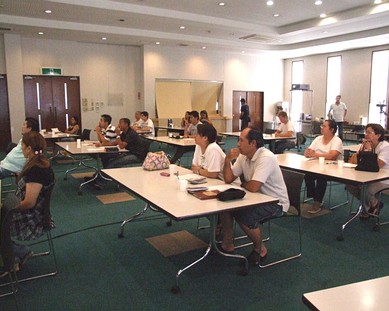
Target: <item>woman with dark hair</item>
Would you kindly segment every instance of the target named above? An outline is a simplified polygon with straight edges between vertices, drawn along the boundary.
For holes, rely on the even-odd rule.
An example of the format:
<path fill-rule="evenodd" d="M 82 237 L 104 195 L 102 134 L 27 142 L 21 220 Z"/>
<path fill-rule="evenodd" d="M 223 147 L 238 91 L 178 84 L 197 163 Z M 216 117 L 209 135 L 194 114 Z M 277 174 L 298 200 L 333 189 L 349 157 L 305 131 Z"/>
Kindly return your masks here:
<path fill-rule="evenodd" d="M 325 120 L 321 127 L 321 136 L 316 137 L 309 147 L 305 151 L 304 155 L 307 157 L 314 157 L 316 158 L 323 157 L 327 160 L 335 161 L 333 160 L 343 159 L 343 148 L 342 141 L 339 137 L 335 136 L 337 129 L 337 123 L 333 120 Z M 322 202 L 327 186 L 327 180 L 324 178 L 314 174 L 308 173 L 305 176 L 305 181 L 307 189 L 307 198 L 313 198 L 313 203 L 311 207 L 308 211 L 310 213 L 315 214 L 321 211 Z"/>
<path fill-rule="evenodd" d="M 212 123 L 209 118 L 208 113 L 206 110 L 202 110 L 200 113 L 200 122 L 204 124 L 206 123 L 209 124 L 213 125 L 212 124 Z"/>
<path fill-rule="evenodd" d="M 37 132 L 24 133 L 22 140 L 22 151 L 27 161 L 17 179 L 17 188 L 14 196 L 6 199 L 5 203 L 2 209 L 2 223 L 6 214 L 10 209 L 17 208 L 22 210 L 13 214 L 10 227 L 10 232 L 12 236 L 19 240 L 29 240 L 37 238 L 43 234 L 43 203 L 46 195 L 52 188 L 55 182 L 54 175 L 50 163 L 43 153 L 46 146 L 45 139 Z M 4 271 L 0 273 L 0 278 L 6 275 L 13 269 L 18 270 L 14 267 L 7 267 L 8 259 L 4 257 L 7 252 L 7 247 L 12 247 L 15 258 L 14 263 L 18 263 L 20 268 L 26 263 L 27 259 L 33 255 L 32 251 L 25 245 L 20 245 L 10 241 L 5 241 L 2 236 L 1 243 L 1 253 L 5 264 Z"/>
<path fill-rule="evenodd" d="M 365 136 L 364 143 L 369 142 L 368 144 L 364 144 L 365 148 L 364 151 L 371 151 L 372 147 L 375 151 L 378 158 L 378 164 L 379 168 L 389 168 L 389 143 L 385 139 L 385 131 L 383 127 L 378 124 L 371 123 L 366 125 L 365 130 Z M 364 213 L 365 216 L 361 217 L 367 217 L 371 214 L 378 215 L 383 206 L 383 203 L 378 201 L 378 200 L 375 196 L 378 192 L 384 188 L 389 187 L 389 181 L 381 181 L 383 182 L 370 183 L 367 188 L 364 205 L 365 209 L 368 214 Z M 355 186 L 348 185 L 347 188 L 348 191 L 359 199 L 360 199 L 360 189 Z M 356 164 L 357 160 L 356 154 L 351 157 L 349 162 Z"/>
<path fill-rule="evenodd" d="M 184 127 L 190 123 L 190 119 L 189 121 L 190 115 L 190 111 L 186 111 L 185 114 L 185 115 L 182 119 L 181 123 L 181 127 Z"/>
<path fill-rule="evenodd" d="M 80 131 L 79 124 L 79 120 L 77 116 L 72 116 L 70 120 L 70 124 L 68 128 L 65 131 L 65 133 L 71 134 L 75 134 L 75 135 L 79 134 L 79 129 Z"/>

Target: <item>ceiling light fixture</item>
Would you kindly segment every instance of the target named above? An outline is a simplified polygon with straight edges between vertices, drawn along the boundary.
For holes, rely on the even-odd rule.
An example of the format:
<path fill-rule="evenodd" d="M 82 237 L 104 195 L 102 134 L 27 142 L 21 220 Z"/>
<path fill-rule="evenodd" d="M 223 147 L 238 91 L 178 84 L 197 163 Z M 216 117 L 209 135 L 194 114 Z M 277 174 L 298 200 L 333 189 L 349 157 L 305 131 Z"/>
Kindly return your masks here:
<path fill-rule="evenodd" d="M 242 54 L 246 53 L 244 52 L 246 51 L 241 51 Z"/>
<path fill-rule="evenodd" d="M 275 3 L 271 0 L 269 0 L 265 3 L 269 6 L 271 6 Z"/>
<path fill-rule="evenodd" d="M 51 14 L 53 12 L 50 10 L 45 10 L 44 12 L 47 14 Z"/>
<path fill-rule="evenodd" d="M 218 3 L 219 6 L 225 6 L 225 3 L 223 2 Z"/>
<path fill-rule="evenodd" d="M 328 16 L 324 13 L 321 13 L 320 16 L 320 18 L 324 18 Z"/>
<path fill-rule="evenodd" d="M 185 26 L 180 26 L 180 29 L 183 29 L 181 30 L 185 29 Z"/>
<path fill-rule="evenodd" d="M 102 37 L 102 38 L 100 39 L 104 41 L 108 39 L 106 37 Z"/>
<path fill-rule="evenodd" d="M 158 45 L 160 45 L 160 42 L 157 41 L 155 44 Z"/>
<path fill-rule="evenodd" d="M 314 4 L 317 5 L 322 5 L 322 1 L 320 0 L 316 0 Z"/>
<path fill-rule="evenodd" d="M 276 13 L 272 15 L 275 17 L 279 17 L 281 15 L 277 13 Z"/>
<path fill-rule="evenodd" d="M 43 35 L 45 33 L 43 32 L 38 32 L 38 35 Z"/>
<path fill-rule="evenodd" d="M 202 49 L 206 49 L 206 46 L 202 46 Z"/>

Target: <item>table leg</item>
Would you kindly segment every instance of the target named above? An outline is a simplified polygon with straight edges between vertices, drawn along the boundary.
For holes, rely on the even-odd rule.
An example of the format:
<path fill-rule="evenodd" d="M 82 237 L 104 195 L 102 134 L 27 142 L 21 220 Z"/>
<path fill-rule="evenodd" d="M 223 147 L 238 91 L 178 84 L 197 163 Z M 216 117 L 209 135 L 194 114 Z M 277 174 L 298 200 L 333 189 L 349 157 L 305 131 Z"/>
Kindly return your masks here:
<path fill-rule="evenodd" d="M 211 249 L 215 249 L 217 253 L 224 256 L 234 258 L 243 259 L 245 262 L 244 269 L 239 273 L 244 276 L 248 274 L 248 262 L 246 257 L 241 255 L 233 254 L 227 254 L 220 251 L 216 244 L 216 237 L 215 230 L 217 226 L 217 215 L 210 215 L 210 241 L 204 255 L 182 269 L 179 270 L 176 275 L 176 283 L 171 289 L 172 293 L 176 294 L 180 292 L 179 282 L 179 278 L 182 273 L 195 265 L 204 259 L 209 254 Z"/>
<path fill-rule="evenodd" d="M 150 206 L 147 202 L 144 207 L 143 210 L 128 218 L 121 223 L 120 231 L 118 235 L 119 238 L 123 238 L 124 236 L 124 226 L 129 222 L 130 222 L 135 219 L 143 215 L 150 207 Z"/>

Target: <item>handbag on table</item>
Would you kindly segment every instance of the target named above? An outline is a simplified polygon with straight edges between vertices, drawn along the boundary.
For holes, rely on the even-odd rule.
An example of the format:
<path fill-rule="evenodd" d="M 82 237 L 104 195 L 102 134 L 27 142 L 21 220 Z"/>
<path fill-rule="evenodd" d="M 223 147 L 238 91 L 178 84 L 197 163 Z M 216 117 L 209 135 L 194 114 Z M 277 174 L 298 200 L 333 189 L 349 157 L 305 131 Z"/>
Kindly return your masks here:
<path fill-rule="evenodd" d="M 170 162 L 167 156 L 164 151 L 160 151 L 158 152 L 148 152 L 148 153 L 142 165 L 143 169 L 151 171 L 154 170 L 160 170 L 168 168 L 170 164 Z"/>
<path fill-rule="evenodd" d="M 375 151 L 375 149 L 372 144 L 371 142 L 364 142 L 361 147 L 358 153 L 357 154 L 357 165 L 355 168 L 355 170 L 371 172 L 377 172 L 379 171 L 378 160 L 378 156 Z M 370 151 L 366 151 L 366 147 L 369 143 L 370 145 Z"/>

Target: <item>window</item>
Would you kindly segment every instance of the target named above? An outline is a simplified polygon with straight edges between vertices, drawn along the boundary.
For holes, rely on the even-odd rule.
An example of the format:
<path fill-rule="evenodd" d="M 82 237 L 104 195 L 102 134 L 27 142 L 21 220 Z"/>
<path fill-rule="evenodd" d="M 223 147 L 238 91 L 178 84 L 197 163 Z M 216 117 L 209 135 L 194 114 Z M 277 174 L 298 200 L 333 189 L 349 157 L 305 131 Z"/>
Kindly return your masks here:
<path fill-rule="evenodd" d="M 328 112 L 330 107 L 335 101 L 336 96 L 341 94 L 340 92 L 341 70 L 341 56 L 335 56 L 333 57 L 328 57 L 327 64 L 327 86 L 326 101 L 326 105 L 324 114 L 326 117 Z"/>
<path fill-rule="evenodd" d="M 370 99 L 368 121 L 370 123 L 377 123 L 381 124 L 386 129 L 386 123 L 387 103 L 388 86 L 389 64 L 389 50 L 381 51 L 373 52 L 372 59 L 372 67 L 370 93 Z"/>

